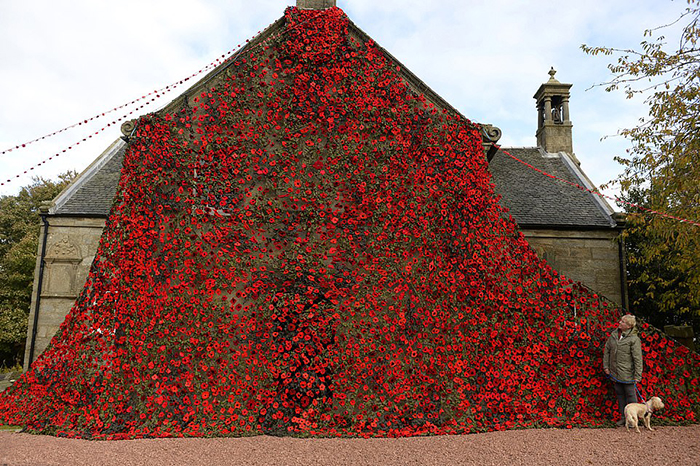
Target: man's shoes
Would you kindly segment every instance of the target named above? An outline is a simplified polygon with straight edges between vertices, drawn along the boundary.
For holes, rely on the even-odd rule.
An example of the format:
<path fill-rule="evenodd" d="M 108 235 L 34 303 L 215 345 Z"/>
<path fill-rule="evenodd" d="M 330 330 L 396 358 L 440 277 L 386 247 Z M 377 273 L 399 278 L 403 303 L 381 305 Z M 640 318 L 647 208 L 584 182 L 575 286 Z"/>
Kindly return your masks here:
<path fill-rule="evenodd" d="M 619 427 L 621 427 L 625 425 L 625 420 L 626 419 L 622 418 L 616 422 L 616 425 Z"/>

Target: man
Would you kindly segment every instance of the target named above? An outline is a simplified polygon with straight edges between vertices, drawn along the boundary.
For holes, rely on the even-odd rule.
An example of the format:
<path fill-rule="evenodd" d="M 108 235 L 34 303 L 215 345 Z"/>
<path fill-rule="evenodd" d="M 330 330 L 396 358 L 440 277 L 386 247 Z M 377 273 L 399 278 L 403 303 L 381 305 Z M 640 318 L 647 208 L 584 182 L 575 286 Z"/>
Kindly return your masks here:
<path fill-rule="evenodd" d="M 606 343 L 604 352 L 603 365 L 605 373 L 610 376 L 613 381 L 621 417 L 617 422 L 618 427 L 625 425 L 624 409 L 627 404 L 637 402 L 636 391 L 636 383 L 641 382 L 642 372 L 642 357 L 641 342 L 637 334 L 635 315 L 626 314 L 620 320 L 617 329 L 612 332 Z"/>

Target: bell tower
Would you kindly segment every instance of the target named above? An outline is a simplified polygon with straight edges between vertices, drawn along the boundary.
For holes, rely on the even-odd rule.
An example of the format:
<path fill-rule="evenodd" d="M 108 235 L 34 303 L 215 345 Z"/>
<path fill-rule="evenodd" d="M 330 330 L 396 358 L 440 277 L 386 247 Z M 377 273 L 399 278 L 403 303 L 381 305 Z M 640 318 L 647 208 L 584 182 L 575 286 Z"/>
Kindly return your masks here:
<path fill-rule="evenodd" d="M 573 84 L 562 84 L 555 77 L 556 71 L 552 67 L 549 72 L 550 77 L 548 81 L 540 86 L 534 96 L 538 112 L 538 128 L 536 133 L 537 145 L 549 153 L 565 152 L 573 156 L 572 131 L 572 124 L 570 120 L 569 106 L 570 90 Z"/>

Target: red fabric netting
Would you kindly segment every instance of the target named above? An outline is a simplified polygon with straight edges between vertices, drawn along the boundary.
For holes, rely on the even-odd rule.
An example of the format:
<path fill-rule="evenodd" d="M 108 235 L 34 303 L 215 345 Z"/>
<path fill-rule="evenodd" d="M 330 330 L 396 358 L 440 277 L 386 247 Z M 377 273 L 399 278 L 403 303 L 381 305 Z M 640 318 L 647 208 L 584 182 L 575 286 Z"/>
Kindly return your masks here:
<path fill-rule="evenodd" d="M 397 436 L 477 432 L 518 427 L 607 425 L 614 415 L 614 394 L 600 367 L 605 334 L 620 313 L 599 296 L 559 275 L 535 255 L 497 200 L 487 169 L 477 126 L 449 110 L 441 109 L 410 88 L 392 60 L 377 46 L 352 35 L 342 10 L 308 11 L 287 9 L 282 34 L 265 46 L 252 44 L 177 110 L 141 117 L 128 147 L 116 198 L 86 285 L 51 344 L 22 378 L 0 396 L 0 422 L 24 426 L 31 432 L 99 439 L 178 436 L 273 435 L 330 435 Z M 647 326 L 642 327 L 646 367 L 642 390 L 663 397 L 668 404 L 660 422 L 695 421 L 700 404 L 698 389 L 700 358 Z"/>

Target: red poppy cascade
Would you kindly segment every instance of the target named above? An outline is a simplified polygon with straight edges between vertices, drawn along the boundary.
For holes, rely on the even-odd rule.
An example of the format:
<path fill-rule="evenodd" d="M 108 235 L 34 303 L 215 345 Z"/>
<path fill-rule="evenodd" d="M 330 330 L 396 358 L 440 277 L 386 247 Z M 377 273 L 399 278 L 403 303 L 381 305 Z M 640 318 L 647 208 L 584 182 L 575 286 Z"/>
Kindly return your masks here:
<path fill-rule="evenodd" d="M 603 426 L 612 418 L 614 397 L 600 366 L 604 334 L 620 313 L 595 294 L 559 275 L 535 255 L 497 200 L 483 155 L 478 126 L 450 110 L 439 109 L 411 88 L 380 47 L 349 34 L 347 17 L 338 7 L 322 11 L 286 9 L 285 33 L 265 47 L 244 54 L 211 85 L 179 109 L 140 117 L 126 154 L 119 187 L 87 284 L 52 342 L 27 373 L 0 397 L 0 422 L 23 426 L 30 432 L 99 439 L 178 436 L 299 435 L 399 436 L 462 433 L 539 426 Z M 644 326 L 645 376 L 641 389 L 673 400 L 659 422 L 695 421 L 700 404 L 698 389 L 700 358 Z"/>

